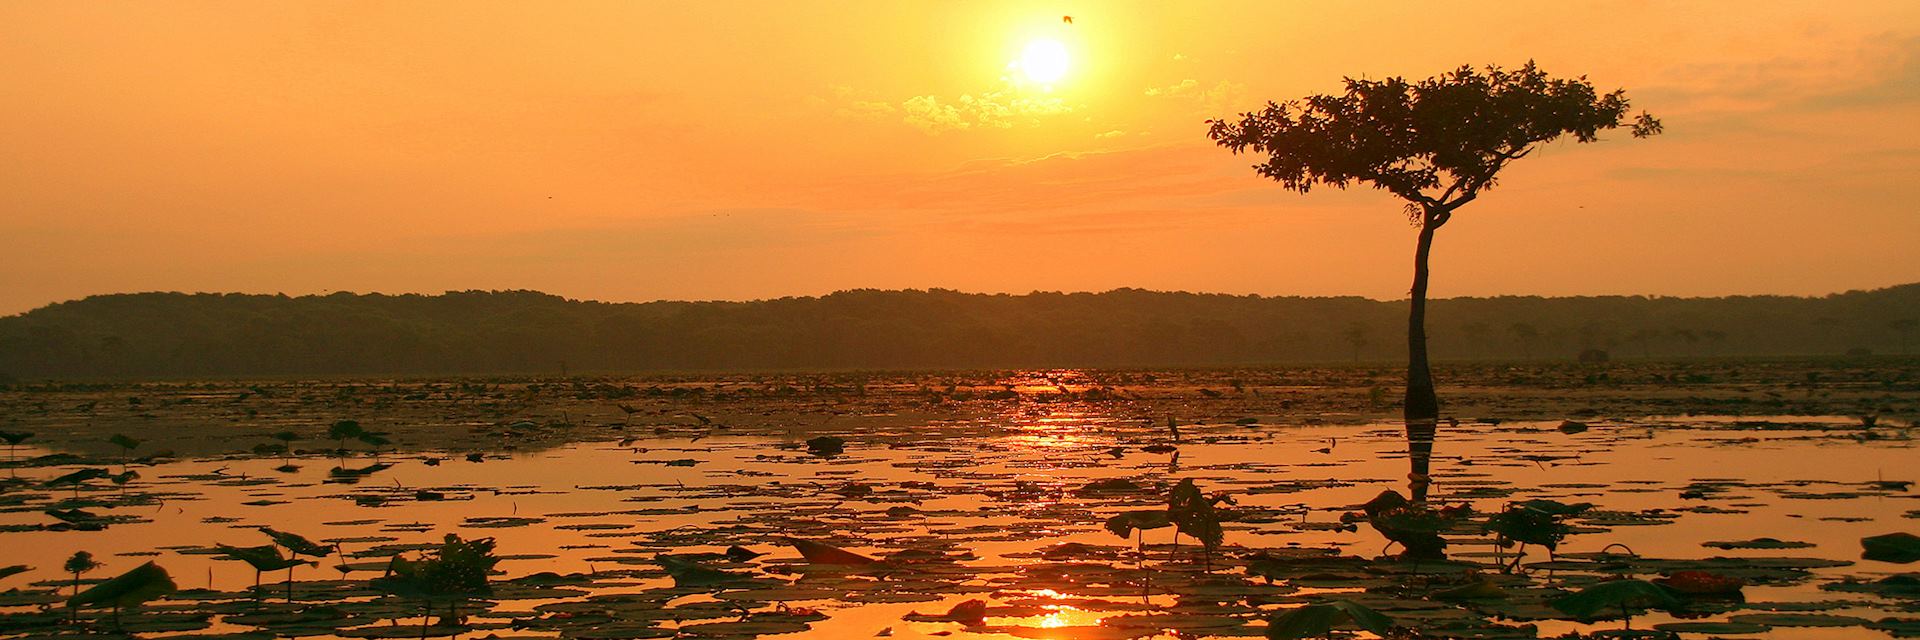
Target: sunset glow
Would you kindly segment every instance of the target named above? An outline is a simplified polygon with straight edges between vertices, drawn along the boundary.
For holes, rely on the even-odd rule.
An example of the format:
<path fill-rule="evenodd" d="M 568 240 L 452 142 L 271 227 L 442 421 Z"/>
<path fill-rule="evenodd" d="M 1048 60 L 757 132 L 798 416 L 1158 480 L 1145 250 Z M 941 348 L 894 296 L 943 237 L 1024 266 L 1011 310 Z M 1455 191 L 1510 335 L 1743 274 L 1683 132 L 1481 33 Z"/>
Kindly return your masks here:
<path fill-rule="evenodd" d="M 1035 2 L 1031 0 L 656 1 L 6 0 L 0 21 L 0 639 L 435 638 L 1038 639 L 1755 637 L 1882 638 L 1915 630 L 1914 448 L 1920 388 L 1920 1 L 1578 2 Z"/>
<path fill-rule="evenodd" d="M 1033 40 L 1023 51 L 1018 63 L 1021 70 L 1028 79 L 1041 83 L 1053 83 L 1065 76 L 1070 66 L 1070 55 L 1064 44 L 1050 39 Z"/>
<path fill-rule="evenodd" d="M 1206 123 L 1280 99 L 1338 89 L 1341 77 L 1427 76 L 1466 64 L 1525 63 L 1632 91 L 1636 105 L 1662 114 L 1672 133 L 1654 141 L 1541 149 L 1451 225 L 1435 259 L 1435 295 L 1821 293 L 1893 285 L 1920 277 L 1909 175 L 1920 172 L 1912 68 L 1920 52 L 1920 2 L 1752 3 L 1736 13 L 1699 3 L 1638 12 L 1594 5 L 1373 5 L 1268 3 L 1053 6 L 1024 3 L 863 3 L 828 12 L 808 3 L 730 4 L 593 3 L 571 8 L 438 2 L 383 4 L 9 2 L 0 5 L 1 204 L 0 314 L 103 292 L 159 290 L 309 293 L 524 288 L 595 300 L 752 299 L 870 287 L 1006 292 L 1140 288 L 1290 295 L 1405 296 L 1404 252 L 1413 239 L 1391 195 L 1367 189 L 1290 196 L 1205 140 Z"/>

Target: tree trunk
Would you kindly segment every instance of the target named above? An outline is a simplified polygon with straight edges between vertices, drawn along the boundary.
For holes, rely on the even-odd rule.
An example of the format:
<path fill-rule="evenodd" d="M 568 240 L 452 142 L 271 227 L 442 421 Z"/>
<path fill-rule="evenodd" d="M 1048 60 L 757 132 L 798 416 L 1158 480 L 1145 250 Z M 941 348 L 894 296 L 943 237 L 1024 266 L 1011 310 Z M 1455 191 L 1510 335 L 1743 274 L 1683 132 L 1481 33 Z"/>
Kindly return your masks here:
<path fill-rule="evenodd" d="M 1414 502 L 1424 502 L 1430 485 L 1429 471 L 1439 412 L 1438 402 L 1429 367 L 1426 334 L 1424 325 L 1428 284 L 1428 263 L 1432 240 L 1440 219 L 1431 210 L 1423 216 L 1415 258 L 1413 283 L 1410 292 L 1410 310 L 1408 332 L 1409 359 L 1404 411 L 1410 462 L 1409 486 Z"/>

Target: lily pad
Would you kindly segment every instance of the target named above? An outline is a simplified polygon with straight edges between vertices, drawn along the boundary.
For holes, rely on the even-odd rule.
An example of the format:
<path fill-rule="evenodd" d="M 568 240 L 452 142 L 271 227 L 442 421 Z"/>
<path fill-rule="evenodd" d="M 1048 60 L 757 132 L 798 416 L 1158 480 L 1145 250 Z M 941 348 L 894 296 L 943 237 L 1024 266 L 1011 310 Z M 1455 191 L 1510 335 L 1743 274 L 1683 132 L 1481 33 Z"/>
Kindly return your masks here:
<path fill-rule="evenodd" d="M 1293 640 L 1326 635 L 1337 627 L 1348 624 L 1382 636 L 1387 635 L 1394 624 L 1392 620 L 1379 612 L 1353 602 L 1344 600 L 1334 600 L 1323 603 L 1308 605 L 1291 610 L 1270 620 L 1266 634 L 1267 638 L 1275 640 Z"/>
<path fill-rule="evenodd" d="M 1903 564 L 1920 561 L 1920 536 L 1902 532 L 1862 538 L 1863 559 Z"/>
<path fill-rule="evenodd" d="M 1627 579 L 1599 583 L 1573 594 L 1553 600 L 1549 604 L 1555 609 L 1579 619 L 1593 619 L 1614 613 L 1643 608 L 1664 608 L 1680 606 L 1681 601 L 1666 589 L 1658 585 L 1642 580 Z"/>
<path fill-rule="evenodd" d="M 1768 537 L 1762 537 L 1749 540 L 1727 541 L 1712 541 L 1701 543 L 1706 547 L 1724 549 L 1797 549 L 1814 547 L 1812 543 L 1782 540 Z"/>
<path fill-rule="evenodd" d="M 1830 627 L 1863 626 L 1870 624 L 1869 620 L 1851 616 L 1824 614 L 1794 613 L 1757 613 L 1730 616 L 1729 621 L 1780 627 Z"/>
<path fill-rule="evenodd" d="M 1657 630 L 1678 633 L 1727 634 L 1741 635 L 1763 633 L 1773 629 L 1768 625 L 1749 622 L 1673 622 L 1656 624 L 1652 627 Z"/>

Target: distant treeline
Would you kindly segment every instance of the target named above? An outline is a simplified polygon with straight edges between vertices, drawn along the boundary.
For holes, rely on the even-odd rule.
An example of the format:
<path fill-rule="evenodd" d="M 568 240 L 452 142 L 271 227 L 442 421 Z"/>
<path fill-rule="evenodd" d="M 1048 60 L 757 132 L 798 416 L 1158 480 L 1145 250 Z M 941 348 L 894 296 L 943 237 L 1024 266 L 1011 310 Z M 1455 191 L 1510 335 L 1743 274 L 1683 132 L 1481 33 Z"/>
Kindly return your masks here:
<path fill-rule="evenodd" d="M 522 291 L 390 296 L 341 293 L 319 296 L 152 293 L 95 296 L 0 319 L 0 379 L 373 374 L 462 374 L 845 368 L 937 369 L 1049 366 L 1170 366 L 1397 360 L 1404 356 L 1406 302 L 1347 297 L 1319 298 L 1240 296 L 1122 289 L 1103 293 L 970 294 L 944 290 L 852 290 L 829 295 L 746 302 L 600 303 Z M 1429 319 L 1433 354 L 1437 359 L 1570 360 L 1585 349 L 1607 350 L 1613 359 L 1906 353 L 1915 339 L 1920 283 L 1812 298 L 1769 296 L 1710 298 L 1622 297 L 1511 297 L 1435 300 Z"/>

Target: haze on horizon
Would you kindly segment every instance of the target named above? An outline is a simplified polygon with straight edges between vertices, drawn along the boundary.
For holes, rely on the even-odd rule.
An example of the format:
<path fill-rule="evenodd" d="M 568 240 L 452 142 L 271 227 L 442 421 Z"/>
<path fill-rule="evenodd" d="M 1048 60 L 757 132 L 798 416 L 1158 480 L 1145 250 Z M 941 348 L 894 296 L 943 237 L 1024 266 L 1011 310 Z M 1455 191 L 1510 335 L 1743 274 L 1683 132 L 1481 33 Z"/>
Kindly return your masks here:
<path fill-rule="evenodd" d="M 1364 190 L 1287 193 L 1205 139 L 1205 120 L 1312 93 L 1337 91 L 1342 76 L 1428 76 L 1461 65 L 1538 63 L 1553 75 L 1585 75 L 1665 120 L 1667 133 L 1652 140 L 1553 145 L 1503 172 L 1501 183 L 1440 231 L 1433 295 L 1823 293 L 1920 281 L 1920 128 L 1920 2 L 1578 3 L 1548 5 L 1283 3 L 575 3 L 169 3 L 17 1 L 0 8 L 0 238 L 0 315 L 92 294 L 152 290 L 280 292 L 532 289 L 599 301 L 766 298 L 856 288 L 943 288 L 984 292 L 1141 288 L 1278 295 L 1404 296 L 1414 232 L 1391 195 Z M 1071 62 L 1050 85 L 1010 65 L 1038 40 L 1063 44 Z"/>

